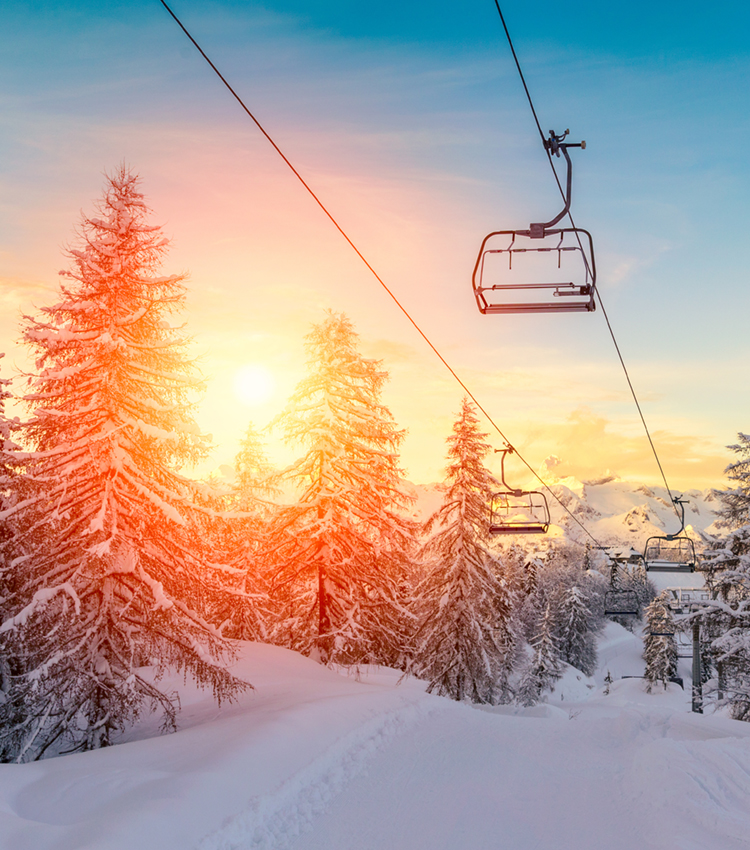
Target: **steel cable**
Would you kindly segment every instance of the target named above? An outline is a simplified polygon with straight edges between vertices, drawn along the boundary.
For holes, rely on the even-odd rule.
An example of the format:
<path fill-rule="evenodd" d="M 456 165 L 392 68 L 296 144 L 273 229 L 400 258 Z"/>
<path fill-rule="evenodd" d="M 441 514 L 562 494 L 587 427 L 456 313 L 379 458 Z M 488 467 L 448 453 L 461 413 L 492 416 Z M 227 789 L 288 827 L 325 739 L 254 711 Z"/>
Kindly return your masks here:
<path fill-rule="evenodd" d="M 236 100 L 244 111 L 272 146 L 348 244 L 398 307 L 406 318 L 477 407 L 508 447 L 512 448 L 518 458 L 551 495 L 571 518 L 597 546 L 601 546 L 597 540 L 530 465 L 510 442 L 501 429 L 465 383 L 458 375 L 438 349 L 422 330 L 406 308 L 378 274 L 313 190 L 301 175 L 230 84 L 207 55 L 170 7 L 165 0 L 159 1 Z"/>
<path fill-rule="evenodd" d="M 639 401 L 602 299 L 601 294 L 597 286 L 595 293 L 605 319 L 606 324 L 632 396 L 657 465 L 677 518 L 681 519 L 674 499 Z M 562 199 L 566 201 L 566 195 L 556 170 L 551 153 L 547 145 L 529 89 L 508 28 L 498 0 L 494 1 L 531 110 L 551 168 Z M 589 264 L 579 237 L 577 233 L 576 234 L 587 271 L 590 275 Z M 569 209 L 567 214 L 573 229 L 577 229 L 572 214 Z"/>

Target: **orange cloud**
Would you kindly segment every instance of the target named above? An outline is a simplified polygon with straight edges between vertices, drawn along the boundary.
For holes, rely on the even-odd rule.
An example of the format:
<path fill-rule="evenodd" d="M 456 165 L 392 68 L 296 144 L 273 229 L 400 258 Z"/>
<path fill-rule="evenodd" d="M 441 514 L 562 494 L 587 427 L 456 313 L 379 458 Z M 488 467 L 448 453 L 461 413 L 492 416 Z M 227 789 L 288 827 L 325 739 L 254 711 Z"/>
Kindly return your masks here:
<path fill-rule="evenodd" d="M 662 480 L 652 451 L 644 433 L 625 433 L 603 416 L 582 407 L 572 412 L 564 422 L 547 425 L 533 424 L 523 445 L 532 448 L 537 460 L 546 447 L 561 460 L 553 472 L 558 478 L 573 476 L 579 480 L 595 479 L 610 473 L 626 479 L 652 484 L 661 484 Z M 730 461 L 730 453 L 704 436 L 693 434 L 677 434 L 664 430 L 653 432 L 652 438 L 671 489 L 683 490 L 722 486 L 724 469 Z"/>

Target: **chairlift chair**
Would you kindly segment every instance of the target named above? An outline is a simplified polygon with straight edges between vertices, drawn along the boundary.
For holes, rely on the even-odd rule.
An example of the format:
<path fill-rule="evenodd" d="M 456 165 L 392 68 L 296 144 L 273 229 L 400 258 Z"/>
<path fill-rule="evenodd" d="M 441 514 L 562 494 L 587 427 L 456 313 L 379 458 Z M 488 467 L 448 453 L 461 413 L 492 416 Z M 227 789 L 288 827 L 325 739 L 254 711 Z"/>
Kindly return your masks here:
<path fill-rule="evenodd" d="M 670 572 L 689 573 L 694 572 L 696 559 L 694 543 L 690 538 L 684 537 L 667 535 L 662 537 L 653 537 L 648 539 L 644 555 L 647 571 L 660 572 Z"/>
<path fill-rule="evenodd" d="M 657 572 L 690 573 L 695 572 L 696 558 L 694 542 L 684 534 L 684 507 L 686 500 L 675 498 L 672 503 L 681 509 L 681 529 L 675 534 L 671 534 L 651 537 L 647 540 L 644 555 L 645 567 L 647 571 Z"/>
<path fill-rule="evenodd" d="M 681 631 L 676 633 L 675 637 L 675 641 L 678 657 L 683 658 L 691 658 L 693 655 L 693 645 L 692 634 Z"/>
<path fill-rule="evenodd" d="M 636 591 L 618 588 L 618 565 L 617 561 L 608 557 L 610 564 L 610 589 L 604 594 L 604 616 L 639 616 L 641 612 L 639 600 Z"/>
<path fill-rule="evenodd" d="M 493 535 L 524 534 L 543 534 L 548 531 L 550 520 L 548 504 L 544 494 L 538 491 L 529 491 L 511 488 L 505 480 L 504 466 L 506 454 L 513 452 L 513 448 L 509 446 L 501 450 L 501 481 L 504 489 L 492 495 L 489 533 Z"/>
<path fill-rule="evenodd" d="M 577 227 L 554 227 L 570 210 L 572 182 L 572 164 L 567 150 L 570 146 L 585 149 L 585 141 L 574 144 L 563 140 L 569 135 L 567 130 L 559 136 L 552 131 L 544 142 L 547 152 L 565 158 L 567 166 L 566 196 L 564 209 L 548 222 L 530 224 L 528 229 L 493 231 L 484 238 L 473 270 L 472 283 L 477 305 L 481 313 L 592 312 L 595 308 L 596 268 L 592 236 L 588 231 Z"/>
<path fill-rule="evenodd" d="M 680 587 L 667 588 L 671 596 L 668 606 L 673 613 L 681 614 L 699 607 L 701 602 L 707 601 L 710 597 L 708 592 L 705 588 L 695 587 L 688 588 Z"/>
<path fill-rule="evenodd" d="M 604 612 L 605 616 L 640 616 L 638 595 L 633 590 L 622 590 L 615 588 L 605 592 L 604 598 Z"/>
<path fill-rule="evenodd" d="M 693 653 L 692 636 L 676 629 L 669 631 L 648 631 L 649 637 L 665 637 L 674 639 L 676 652 L 679 658 L 691 658 Z"/>

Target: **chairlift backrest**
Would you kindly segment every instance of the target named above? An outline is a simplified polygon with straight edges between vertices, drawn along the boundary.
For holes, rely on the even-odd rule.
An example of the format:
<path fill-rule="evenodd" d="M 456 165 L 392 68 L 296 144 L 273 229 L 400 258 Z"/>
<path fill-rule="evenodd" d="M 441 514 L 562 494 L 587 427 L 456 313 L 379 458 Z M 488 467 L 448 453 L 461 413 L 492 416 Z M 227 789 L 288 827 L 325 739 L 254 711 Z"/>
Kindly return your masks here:
<path fill-rule="evenodd" d="M 493 495 L 491 510 L 491 519 L 489 531 L 492 535 L 507 534 L 542 534 L 548 531 L 550 519 L 546 497 L 539 491 L 517 491 L 515 492 L 500 492 Z"/>

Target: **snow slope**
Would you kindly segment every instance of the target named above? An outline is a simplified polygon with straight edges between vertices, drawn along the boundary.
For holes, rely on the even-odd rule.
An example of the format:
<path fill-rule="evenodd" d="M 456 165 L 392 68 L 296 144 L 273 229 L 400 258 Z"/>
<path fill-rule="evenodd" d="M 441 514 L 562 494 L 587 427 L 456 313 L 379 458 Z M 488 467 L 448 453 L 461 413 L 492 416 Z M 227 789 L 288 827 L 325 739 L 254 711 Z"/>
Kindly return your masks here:
<path fill-rule="evenodd" d="M 387 670 L 368 671 L 359 679 L 331 671 L 284 649 L 247 643 L 237 670 L 257 688 L 237 704 L 216 709 L 209 696 L 178 683 L 182 694 L 181 732 L 143 740 L 155 731 L 147 722 L 132 732 L 130 741 L 109 749 L 23 765 L 0 765 L 0 849 L 5 850 L 166 850 L 252 848 L 308 850 L 452 850 L 459 848 L 500 848 L 504 850 L 676 848 L 711 850 L 747 848 L 750 831 L 750 726 L 716 715 L 696 716 L 689 712 L 689 688 L 647 695 L 639 678 L 615 681 L 606 697 L 601 686 L 608 669 L 614 677 L 641 674 L 640 639 L 610 623 L 600 645 L 601 665 L 593 681 L 569 668 L 547 704 L 524 710 L 511 707 L 478 708 L 425 694 L 420 683 Z"/>

